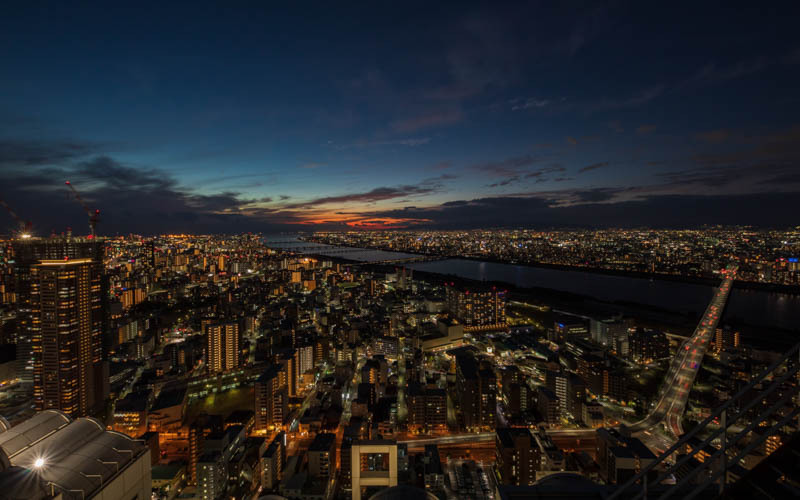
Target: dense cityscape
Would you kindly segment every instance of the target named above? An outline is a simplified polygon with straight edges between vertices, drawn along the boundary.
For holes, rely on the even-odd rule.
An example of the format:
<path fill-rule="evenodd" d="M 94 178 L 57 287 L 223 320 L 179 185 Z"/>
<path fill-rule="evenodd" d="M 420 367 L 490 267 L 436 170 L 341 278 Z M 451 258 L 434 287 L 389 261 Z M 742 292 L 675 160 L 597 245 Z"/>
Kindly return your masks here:
<path fill-rule="evenodd" d="M 524 230 L 442 231 L 374 231 L 315 233 L 307 239 L 319 243 L 417 253 L 434 256 L 496 260 L 500 262 L 571 267 L 597 270 L 644 273 L 688 277 L 715 277 L 721 267 L 732 261 L 739 265 L 738 280 L 785 285 L 800 285 L 800 230 L 755 230 L 751 228 L 716 228 L 693 230 L 619 230 L 615 229 L 543 231 Z"/>
<path fill-rule="evenodd" d="M 4 372 L 0 446 L 12 464 L 2 479 L 21 488 L 17 475 L 27 468 L 38 472 L 39 480 L 25 486 L 25 498 L 46 498 L 56 489 L 64 498 L 92 498 L 124 491 L 155 498 L 256 498 L 270 493 L 296 499 L 369 498 L 391 485 L 414 487 L 433 498 L 524 498 L 572 491 L 571 486 L 605 495 L 643 473 L 652 480 L 650 489 L 666 488 L 719 455 L 717 410 L 742 389 L 751 393 L 727 418 L 761 418 L 759 426 L 728 449 L 727 479 L 743 478 L 793 437 L 798 387 L 797 364 L 784 361 L 769 370 L 768 380 L 782 380 L 779 409 L 756 376 L 781 357 L 780 352 L 750 347 L 738 331 L 719 321 L 737 266 L 717 270 L 725 280 L 696 331 L 666 329 L 634 316 L 587 317 L 524 299 L 485 283 L 419 277 L 406 268 L 299 253 L 260 235 L 91 238 L 66 235 L 38 238 L 26 234 L 5 242 L 2 263 Z M 683 436 L 683 443 L 670 460 L 656 461 Z M 82 457 L 86 454 L 114 467 L 90 465 Z M 686 441 L 684 429 L 700 430 Z M 685 483 L 693 487 L 704 484 L 699 478 Z"/>
<path fill-rule="evenodd" d="M 800 3 L 560 2 L 448 0 L 433 2 L 4 2 L 0 26 L 0 500 L 646 500 L 650 499 L 781 500 L 800 497 L 800 117 Z"/>

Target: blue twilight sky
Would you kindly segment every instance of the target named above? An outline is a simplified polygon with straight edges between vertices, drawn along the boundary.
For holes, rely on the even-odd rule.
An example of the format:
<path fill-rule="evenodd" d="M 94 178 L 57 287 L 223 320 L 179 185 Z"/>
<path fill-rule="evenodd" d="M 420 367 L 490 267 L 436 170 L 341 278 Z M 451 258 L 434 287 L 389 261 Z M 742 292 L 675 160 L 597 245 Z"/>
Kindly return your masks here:
<path fill-rule="evenodd" d="M 85 225 L 79 207 L 67 198 L 63 180 L 70 179 L 103 214 L 100 232 L 225 231 L 365 227 L 456 227 L 602 225 L 792 224 L 800 194 L 800 41 L 796 27 L 798 3 L 626 2 L 372 2 L 360 4 L 340 2 L 192 2 L 65 4 L 53 2 L 21 2 L 5 7 L 0 26 L 0 195 L 42 233 Z M 2 230 L 13 227 L 12 219 L 0 214 Z"/>

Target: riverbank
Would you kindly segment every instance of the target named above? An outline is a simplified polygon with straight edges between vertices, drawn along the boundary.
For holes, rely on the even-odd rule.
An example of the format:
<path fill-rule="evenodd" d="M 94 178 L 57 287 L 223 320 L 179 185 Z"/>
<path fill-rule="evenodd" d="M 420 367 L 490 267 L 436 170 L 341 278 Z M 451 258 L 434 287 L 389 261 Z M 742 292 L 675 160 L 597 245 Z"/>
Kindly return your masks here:
<path fill-rule="evenodd" d="M 544 287 L 520 286 L 501 280 L 477 280 L 454 274 L 413 269 L 414 277 L 433 284 L 456 283 L 461 285 L 478 287 L 495 286 L 508 291 L 510 300 L 545 305 L 552 309 L 578 315 L 601 319 L 619 315 L 635 318 L 640 326 L 656 329 L 687 336 L 693 332 L 707 304 L 698 302 L 696 306 L 682 310 L 628 300 L 603 300 L 588 294 L 584 294 Z M 782 351 L 794 344 L 800 336 L 798 331 L 772 326 L 765 326 L 726 316 L 722 322 L 739 331 L 745 343 L 750 346 L 769 350 Z M 357 265 L 361 268 L 376 272 L 393 272 L 398 266 L 355 261 L 346 257 L 317 254 L 317 258 L 338 262 L 344 265 Z M 717 282 L 711 286 L 718 286 Z"/>
<path fill-rule="evenodd" d="M 481 262 L 487 262 L 518 266 L 549 269 L 605 275 L 645 279 L 712 286 L 718 286 L 722 279 L 715 277 L 690 276 L 627 270 L 617 270 L 583 266 L 534 262 L 521 262 L 505 260 L 486 256 L 468 256 L 456 255 L 452 256 L 408 250 L 401 250 L 379 246 L 366 246 L 362 247 L 340 244 L 332 245 L 309 238 L 305 238 L 298 241 L 328 245 L 332 247 L 339 247 L 411 254 L 442 259 L 442 260 L 457 259 Z M 733 284 L 733 288 L 743 290 L 752 290 L 793 295 L 800 295 L 800 286 L 736 280 Z"/>

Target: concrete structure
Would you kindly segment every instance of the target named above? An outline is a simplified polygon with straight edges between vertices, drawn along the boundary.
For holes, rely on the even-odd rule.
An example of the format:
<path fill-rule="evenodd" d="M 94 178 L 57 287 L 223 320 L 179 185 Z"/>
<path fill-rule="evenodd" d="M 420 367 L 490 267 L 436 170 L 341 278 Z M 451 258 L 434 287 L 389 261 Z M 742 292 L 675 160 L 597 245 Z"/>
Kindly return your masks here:
<path fill-rule="evenodd" d="M 237 321 L 209 324 L 205 325 L 206 343 L 206 366 L 208 373 L 217 373 L 234 369 L 239 367 L 241 363 L 241 332 Z"/>
<path fill-rule="evenodd" d="M 254 391 L 255 407 L 255 429 L 259 432 L 267 434 L 282 427 L 287 411 L 288 392 L 286 386 L 282 384 L 279 365 L 273 365 L 264 372 L 256 381 Z"/>
<path fill-rule="evenodd" d="M 18 329 L 16 338 L 18 377 L 26 384 L 34 384 L 34 366 L 36 357 L 41 365 L 42 346 L 41 327 L 41 298 L 37 290 L 40 273 L 35 272 L 33 268 L 45 261 L 64 263 L 72 260 L 89 261 L 93 267 L 91 282 L 99 265 L 100 275 L 97 306 L 101 305 L 105 299 L 104 291 L 106 282 L 102 275 L 102 262 L 104 251 L 104 242 L 100 239 L 91 239 L 67 237 L 33 238 L 15 240 L 13 244 L 15 288 L 17 299 L 17 317 Z M 90 336 L 94 336 L 95 319 L 102 321 L 102 317 L 94 314 L 95 295 L 93 290 L 92 296 Z M 39 344 L 34 355 L 34 340 Z M 101 334 L 97 323 L 97 337 Z M 82 328 L 85 333 L 85 315 Z M 43 396 L 40 391 L 39 400 Z"/>
<path fill-rule="evenodd" d="M 536 468 L 534 456 L 536 445 L 529 429 L 525 428 L 501 428 L 496 430 L 496 468 L 499 479 L 502 484 L 514 485 L 518 486 L 533 485 L 536 480 Z"/>
<path fill-rule="evenodd" d="M 336 459 L 335 455 L 336 445 L 336 435 L 332 433 L 318 433 L 308 449 L 308 467 L 309 475 L 313 478 L 320 478 L 329 479 L 335 468 Z"/>
<path fill-rule="evenodd" d="M 260 459 L 261 477 L 261 484 L 264 491 L 270 491 L 275 490 L 283 477 L 283 470 L 285 466 L 286 459 L 285 455 L 286 449 L 286 436 L 285 432 L 280 432 L 270 443 L 263 452 Z"/>
<path fill-rule="evenodd" d="M 361 500 L 361 488 L 371 486 L 385 486 L 390 487 L 398 485 L 397 448 L 397 441 L 387 440 L 372 440 L 368 441 L 355 441 L 351 447 L 351 474 L 352 500 Z M 369 455 L 381 455 L 381 467 L 370 466 Z"/>
<path fill-rule="evenodd" d="M 494 327 L 504 327 L 506 322 L 505 311 L 505 291 L 499 291 L 495 289 L 475 290 L 464 289 L 454 286 L 447 286 L 446 293 L 447 309 L 451 316 L 464 325 L 467 331 L 484 329 Z"/>
<path fill-rule="evenodd" d="M 135 441 L 120 433 L 109 431 L 97 420 L 90 418 L 71 419 L 61 411 L 45 410 L 12 428 L 0 424 L 0 491 L 10 494 L 7 498 L 41 500 L 57 497 L 66 500 L 111 499 L 148 500 L 151 494 L 151 464 L 149 448 L 139 441 Z"/>
<path fill-rule="evenodd" d="M 497 385 L 496 376 L 491 369 L 482 368 L 476 358 L 470 354 L 456 355 L 456 382 L 459 405 L 465 428 L 469 431 L 487 430 L 495 428 L 496 418 L 496 407 Z"/>

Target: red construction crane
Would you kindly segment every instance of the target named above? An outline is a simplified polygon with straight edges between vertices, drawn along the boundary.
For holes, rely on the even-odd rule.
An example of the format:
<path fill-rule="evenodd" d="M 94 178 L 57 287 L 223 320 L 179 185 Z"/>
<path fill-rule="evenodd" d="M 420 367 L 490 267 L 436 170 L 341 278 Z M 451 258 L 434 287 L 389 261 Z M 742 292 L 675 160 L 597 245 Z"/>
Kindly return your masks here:
<path fill-rule="evenodd" d="M 18 225 L 18 233 L 20 237 L 24 238 L 29 237 L 32 229 L 32 223 L 29 221 L 25 221 L 17 215 L 11 207 L 4 201 L 0 199 L 0 206 L 6 209 Z"/>
<path fill-rule="evenodd" d="M 99 220 L 100 210 L 98 209 L 92 211 L 81 197 L 76 189 L 69 180 L 64 183 L 70 188 L 76 199 L 81 205 L 88 217 L 89 224 L 90 228 L 90 238 L 94 238 L 96 235 L 96 227 Z"/>

